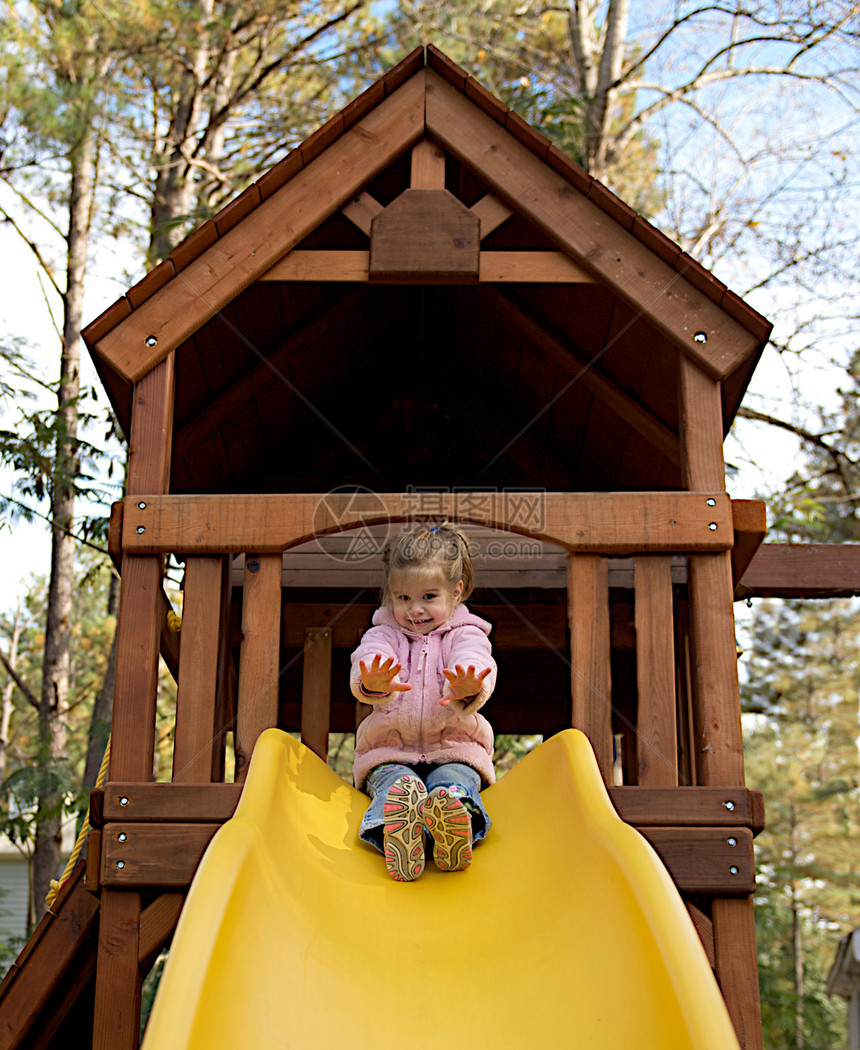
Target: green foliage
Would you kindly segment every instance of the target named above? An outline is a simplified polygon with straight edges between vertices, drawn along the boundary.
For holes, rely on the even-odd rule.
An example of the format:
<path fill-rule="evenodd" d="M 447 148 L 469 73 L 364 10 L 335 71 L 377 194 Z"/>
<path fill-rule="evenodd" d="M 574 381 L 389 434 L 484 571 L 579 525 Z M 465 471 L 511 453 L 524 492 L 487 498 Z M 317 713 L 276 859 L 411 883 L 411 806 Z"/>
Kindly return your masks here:
<path fill-rule="evenodd" d="M 860 710 L 860 608 L 852 601 L 765 603 L 757 604 L 747 653 L 742 660 L 742 690 L 746 711 L 756 712 L 745 716 L 745 749 L 748 785 L 765 793 L 767 828 L 755 841 L 758 876 L 756 900 L 764 1024 L 768 1047 L 841 1047 L 844 1042 L 844 1004 L 825 995 L 825 982 L 840 936 L 857 925 L 860 914 L 860 752 L 857 747 Z"/>

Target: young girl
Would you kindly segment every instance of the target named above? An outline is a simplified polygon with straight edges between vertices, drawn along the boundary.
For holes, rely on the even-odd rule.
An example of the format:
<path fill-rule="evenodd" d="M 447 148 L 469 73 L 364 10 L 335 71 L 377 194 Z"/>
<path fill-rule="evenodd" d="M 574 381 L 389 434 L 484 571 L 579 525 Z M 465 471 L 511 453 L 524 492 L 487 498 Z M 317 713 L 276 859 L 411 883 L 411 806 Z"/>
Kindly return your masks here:
<path fill-rule="evenodd" d="M 497 673 L 489 641 L 490 624 L 469 612 L 463 603 L 473 589 L 472 563 L 467 539 L 460 530 L 446 523 L 439 526 L 420 525 L 399 535 L 383 552 L 386 576 L 381 605 L 352 657 L 351 686 L 355 696 L 373 709 L 357 729 L 353 780 L 372 800 L 360 827 L 360 837 L 384 853 L 388 873 L 399 882 L 417 879 L 425 867 L 425 841 L 442 871 L 460 871 L 470 866 L 473 843 L 484 837 L 492 824 L 480 798 L 481 787 L 494 782 L 492 729 L 479 710 L 491 695 Z"/>

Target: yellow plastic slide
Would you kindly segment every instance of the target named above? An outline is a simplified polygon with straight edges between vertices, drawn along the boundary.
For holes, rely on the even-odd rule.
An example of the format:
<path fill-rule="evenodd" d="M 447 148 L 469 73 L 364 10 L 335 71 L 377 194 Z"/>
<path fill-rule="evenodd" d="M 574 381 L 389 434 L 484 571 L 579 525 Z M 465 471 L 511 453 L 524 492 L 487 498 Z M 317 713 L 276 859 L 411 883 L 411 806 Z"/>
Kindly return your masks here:
<path fill-rule="evenodd" d="M 414 883 L 397 883 L 387 876 L 382 856 L 356 838 L 366 799 L 290 736 L 271 729 L 259 739 L 237 813 L 216 835 L 204 857 L 183 910 L 144 1040 L 145 1050 L 238 1048 L 308 1050 L 376 1050 L 385 1046 L 415 1050 L 521 1050 L 532 1046 L 605 1050 L 737 1050 L 738 1044 L 703 949 L 668 874 L 646 841 L 618 818 L 607 797 L 587 738 L 572 729 L 546 741 L 484 795 L 495 826 L 465 873 L 441 873 L 431 864 Z"/>

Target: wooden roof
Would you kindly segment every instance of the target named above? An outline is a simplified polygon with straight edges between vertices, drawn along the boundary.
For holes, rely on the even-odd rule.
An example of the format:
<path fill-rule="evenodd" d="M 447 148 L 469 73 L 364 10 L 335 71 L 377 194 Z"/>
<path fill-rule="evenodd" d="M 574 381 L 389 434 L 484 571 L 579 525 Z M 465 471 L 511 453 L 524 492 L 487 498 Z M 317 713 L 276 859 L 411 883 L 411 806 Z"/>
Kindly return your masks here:
<path fill-rule="evenodd" d="M 767 321 L 431 45 L 413 52 L 197 231 L 85 330 L 84 336 L 123 427 L 128 431 L 133 384 L 176 350 L 176 397 L 171 492 L 323 492 L 339 484 L 361 484 L 382 492 L 430 485 L 601 490 L 680 488 L 677 393 L 678 353 L 684 354 L 722 386 L 724 425 L 728 428 L 770 331 Z M 415 234 L 415 217 L 426 206 L 425 230 L 451 223 L 451 266 Z"/>

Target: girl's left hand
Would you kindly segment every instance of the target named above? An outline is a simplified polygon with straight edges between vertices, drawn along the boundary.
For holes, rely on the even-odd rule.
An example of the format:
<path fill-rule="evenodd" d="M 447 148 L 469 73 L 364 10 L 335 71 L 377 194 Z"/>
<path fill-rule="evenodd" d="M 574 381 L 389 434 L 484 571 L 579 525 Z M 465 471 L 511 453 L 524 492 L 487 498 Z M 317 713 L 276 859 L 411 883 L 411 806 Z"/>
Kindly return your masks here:
<path fill-rule="evenodd" d="M 478 673 L 474 665 L 470 665 L 466 670 L 460 665 L 455 665 L 454 672 L 444 668 L 443 673 L 449 685 L 449 691 L 440 699 L 440 704 L 447 705 L 453 700 L 473 699 L 480 691 L 483 681 L 491 671 L 489 667 Z"/>

